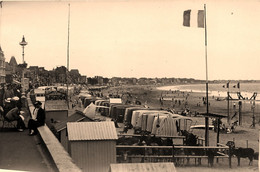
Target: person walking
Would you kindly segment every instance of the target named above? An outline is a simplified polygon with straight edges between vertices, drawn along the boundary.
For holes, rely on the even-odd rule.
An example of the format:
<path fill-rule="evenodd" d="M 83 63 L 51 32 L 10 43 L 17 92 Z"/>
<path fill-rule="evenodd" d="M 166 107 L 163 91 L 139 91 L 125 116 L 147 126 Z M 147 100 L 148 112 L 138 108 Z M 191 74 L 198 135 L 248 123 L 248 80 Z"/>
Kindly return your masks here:
<path fill-rule="evenodd" d="M 45 123 L 45 113 L 44 109 L 42 109 L 41 105 L 43 104 L 39 101 L 37 101 L 34 103 L 35 109 L 33 111 L 32 118 L 30 119 L 28 123 L 29 135 L 32 136 L 37 134 L 38 132 L 37 128 L 40 126 L 43 126 Z"/>

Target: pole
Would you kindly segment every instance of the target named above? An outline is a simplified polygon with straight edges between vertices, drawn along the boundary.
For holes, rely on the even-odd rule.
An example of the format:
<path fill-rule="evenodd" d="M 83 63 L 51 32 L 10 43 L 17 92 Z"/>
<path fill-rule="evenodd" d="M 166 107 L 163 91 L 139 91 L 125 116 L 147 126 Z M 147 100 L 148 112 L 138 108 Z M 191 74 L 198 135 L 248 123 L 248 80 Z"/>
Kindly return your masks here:
<path fill-rule="evenodd" d="M 67 51 L 67 71 L 66 72 L 67 76 L 66 74 L 67 88 L 67 103 L 69 109 L 69 96 L 68 92 L 69 94 L 68 87 L 68 81 L 69 67 L 69 42 L 70 28 L 70 4 L 68 4 L 69 9 L 68 18 L 68 36 Z"/>
<path fill-rule="evenodd" d="M 217 146 L 220 146 L 218 145 L 219 141 L 220 127 L 220 118 L 217 118 Z M 217 164 L 218 162 L 218 157 L 217 159 Z"/>
<path fill-rule="evenodd" d="M 242 123 L 242 101 L 239 101 L 239 124 L 241 127 Z"/>
<path fill-rule="evenodd" d="M 204 24 L 205 32 L 205 54 L 206 70 L 206 107 L 207 115 L 209 114 L 208 96 L 208 73 L 207 56 L 207 35 L 206 18 L 206 4 L 204 4 L 204 20 L 205 26 Z M 206 116 L 205 119 L 205 146 L 208 146 L 209 144 L 209 121 L 208 116 Z"/>
<path fill-rule="evenodd" d="M 252 127 L 255 128 L 255 100 L 253 100 L 253 110 L 252 108 L 253 112 L 253 114 L 252 121 L 253 119 L 252 123 Z"/>
<path fill-rule="evenodd" d="M 219 142 L 220 126 L 220 118 L 217 118 L 217 146 Z"/>
<path fill-rule="evenodd" d="M 229 94 L 229 90 L 228 89 L 227 96 L 227 116 L 228 114 L 227 121 L 230 126 L 230 120 L 229 107 L 229 102 L 230 98 Z"/>
<path fill-rule="evenodd" d="M 23 63 L 24 65 L 24 46 L 22 46 L 23 51 L 22 51 Z"/>
<path fill-rule="evenodd" d="M 22 82 L 21 80 L 22 86 L 22 93 L 24 93 L 24 68 L 22 68 Z M 22 61 L 24 65 L 24 46 L 22 46 Z"/>

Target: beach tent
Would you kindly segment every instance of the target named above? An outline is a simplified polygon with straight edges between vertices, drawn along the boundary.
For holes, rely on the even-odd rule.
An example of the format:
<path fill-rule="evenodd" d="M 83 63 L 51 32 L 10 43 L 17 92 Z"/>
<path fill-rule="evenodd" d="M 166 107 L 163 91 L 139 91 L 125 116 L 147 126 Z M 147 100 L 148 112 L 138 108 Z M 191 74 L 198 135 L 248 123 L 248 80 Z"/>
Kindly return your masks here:
<path fill-rule="evenodd" d="M 172 113 L 168 112 L 160 112 L 158 113 L 154 113 L 148 114 L 146 122 L 146 127 L 145 131 L 149 132 L 150 133 L 152 132 L 153 128 L 154 122 L 156 119 L 157 116 L 157 119 L 159 114 L 159 117 L 166 116 L 170 115 Z"/>
<path fill-rule="evenodd" d="M 178 122 L 176 119 L 175 117 L 175 119 L 170 116 L 167 116 L 167 118 L 162 119 L 159 125 L 161 126 L 156 130 L 156 135 L 174 136 L 177 136 L 178 134 L 177 128 Z"/>
<path fill-rule="evenodd" d="M 142 116 L 146 114 L 146 115 L 147 116 L 147 114 L 151 114 L 156 113 L 167 113 L 167 111 L 159 110 L 148 109 L 146 110 L 141 110 L 135 111 L 133 112 L 131 124 L 137 129 L 140 129 L 141 127 L 141 123 L 143 123 L 142 121 L 146 119 L 147 117 L 146 117 L 144 117 Z M 142 118 L 146 118 L 145 119 L 144 119 Z"/>
<path fill-rule="evenodd" d="M 151 134 L 154 135 L 158 134 L 157 133 L 157 129 L 158 129 L 161 122 L 163 120 L 166 118 L 167 118 L 167 116 L 158 114 L 155 118 L 154 116 L 154 121 L 153 122 Z"/>
<path fill-rule="evenodd" d="M 188 130 L 186 129 L 190 127 L 187 126 L 187 121 L 191 121 L 192 123 L 192 118 L 187 117 L 176 114 L 171 114 L 164 118 L 159 121 L 159 128 L 157 125 L 155 130 L 154 128 L 155 133 L 152 133 L 157 135 L 174 136 L 178 136 L 178 129 L 181 130 Z M 158 120 L 157 123 L 158 125 Z M 156 117 L 155 118 L 156 120 Z"/>
<path fill-rule="evenodd" d="M 191 120 L 190 118 L 180 117 L 167 116 L 167 118 L 162 119 L 160 123 L 158 128 L 157 129 L 155 134 L 157 135 L 174 136 L 178 136 L 179 133 L 178 128 L 180 126 L 179 123 L 180 120 Z"/>
<path fill-rule="evenodd" d="M 149 114 L 147 118 L 146 127 L 145 131 L 150 132 L 151 133 L 153 125 L 154 118 L 159 114 L 157 113 L 152 113 L 154 114 Z"/>

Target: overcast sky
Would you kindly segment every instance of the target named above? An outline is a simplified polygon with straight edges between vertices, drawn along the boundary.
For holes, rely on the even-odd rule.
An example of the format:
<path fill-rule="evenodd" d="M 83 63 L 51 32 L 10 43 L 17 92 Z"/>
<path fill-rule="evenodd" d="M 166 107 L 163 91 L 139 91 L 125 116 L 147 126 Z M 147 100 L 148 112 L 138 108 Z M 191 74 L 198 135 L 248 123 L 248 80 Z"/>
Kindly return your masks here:
<path fill-rule="evenodd" d="M 119 0 L 101 1 L 66 2 L 54 2 L 50 1 L 40 2 L 3 2 L 1 13 L 0 43 L 5 55 L 6 61 L 10 61 L 11 56 L 15 56 L 18 63 L 22 63 L 22 49 L 19 43 L 24 35 L 28 44 L 25 48 L 25 60 L 29 66 L 41 66 L 48 70 L 61 66 L 67 66 L 68 18 L 68 3 L 70 3 L 70 54 L 69 69 L 78 69 L 81 74 L 90 77 L 97 76 L 111 77 L 115 76 L 124 77 L 172 77 L 206 79 L 205 64 L 205 34 L 203 28 L 183 27 L 183 11 L 188 9 L 195 10 L 201 10 L 206 2 L 207 8 L 208 52 L 208 58 L 209 80 L 220 79 L 260 79 L 260 1 L 256 0 L 247 1 L 194 1 L 173 0 L 169 1 L 141 0 L 135 1 Z"/>

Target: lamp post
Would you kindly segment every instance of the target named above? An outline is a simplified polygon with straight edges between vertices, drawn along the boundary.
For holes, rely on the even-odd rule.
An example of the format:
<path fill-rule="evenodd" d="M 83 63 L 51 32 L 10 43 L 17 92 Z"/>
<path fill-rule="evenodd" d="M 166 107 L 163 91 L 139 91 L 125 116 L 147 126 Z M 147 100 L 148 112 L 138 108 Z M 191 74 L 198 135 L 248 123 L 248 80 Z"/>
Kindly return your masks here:
<path fill-rule="evenodd" d="M 19 43 L 22 47 L 22 51 L 23 49 L 22 53 L 23 61 L 22 76 L 22 92 L 24 95 L 25 91 L 24 88 L 25 90 L 24 85 L 24 70 L 25 66 L 24 55 L 24 48 L 27 44 L 27 41 L 26 43 L 25 39 L 23 35 L 22 41 Z"/>

